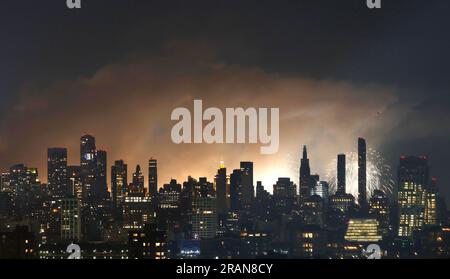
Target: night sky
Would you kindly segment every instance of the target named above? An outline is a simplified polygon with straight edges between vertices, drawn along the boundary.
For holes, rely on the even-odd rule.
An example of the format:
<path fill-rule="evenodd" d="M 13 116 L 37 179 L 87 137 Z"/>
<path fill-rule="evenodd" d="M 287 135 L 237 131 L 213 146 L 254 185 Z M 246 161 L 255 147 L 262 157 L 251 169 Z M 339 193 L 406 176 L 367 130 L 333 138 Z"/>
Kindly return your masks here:
<path fill-rule="evenodd" d="M 145 169 L 151 155 L 159 160 L 160 182 L 167 183 L 171 177 L 184 180 L 187 175 L 213 177 L 220 160 L 224 160 L 230 172 L 242 160 L 255 161 L 255 179 L 261 179 L 269 189 L 278 176 L 290 176 L 296 182 L 299 156 L 303 144 L 308 145 L 313 171 L 323 175 L 328 165 L 338 153 L 355 150 L 358 136 L 365 137 L 369 147 L 379 150 L 395 171 L 400 155 L 425 155 L 429 157 L 432 175 L 437 177 L 440 190 L 450 202 L 450 174 L 449 170 L 450 136 L 450 2 L 446 0 L 384 0 L 382 10 L 367 10 L 365 0 L 217 1 L 82 0 L 83 9 L 68 10 L 64 0 L 3 0 L 0 9 L 0 169 L 5 170 L 12 164 L 22 162 L 31 167 L 39 167 L 41 180 L 46 181 L 46 148 L 55 146 L 68 147 L 70 164 L 79 164 L 79 137 L 86 132 L 96 135 L 98 148 L 107 149 L 109 163 L 122 158 L 129 164 L 129 174 L 138 162 Z M 259 155 L 259 145 L 175 145 L 170 141 L 171 111 L 180 106 L 191 108 L 194 99 L 202 99 L 205 107 L 280 107 L 280 151 L 275 155 Z"/>

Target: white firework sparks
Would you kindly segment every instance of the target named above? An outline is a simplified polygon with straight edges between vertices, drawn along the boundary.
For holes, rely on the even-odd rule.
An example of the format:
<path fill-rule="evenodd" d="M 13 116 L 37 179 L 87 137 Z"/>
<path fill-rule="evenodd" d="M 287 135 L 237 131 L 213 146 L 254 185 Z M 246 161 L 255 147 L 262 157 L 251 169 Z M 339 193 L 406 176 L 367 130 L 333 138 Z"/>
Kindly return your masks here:
<path fill-rule="evenodd" d="M 368 198 L 370 198 L 374 190 L 378 189 L 383 191 L 387 196 L 391 196 L 395 183 L 393 179 L 392 170 L 390 166 L 385 161 L 385 160 L 381 154 L 375 150 L 369 148 L 367 152 L 367 192 Z M 358 153 L 353 151 L 346 153 L 346 192 L 352 194 L 356 199 L 358 195 Z M 330 192 L 335 192 L 337 188 L 337 159 L 335 159 L 328 165 L 326 178 L 330 186 Z"/>

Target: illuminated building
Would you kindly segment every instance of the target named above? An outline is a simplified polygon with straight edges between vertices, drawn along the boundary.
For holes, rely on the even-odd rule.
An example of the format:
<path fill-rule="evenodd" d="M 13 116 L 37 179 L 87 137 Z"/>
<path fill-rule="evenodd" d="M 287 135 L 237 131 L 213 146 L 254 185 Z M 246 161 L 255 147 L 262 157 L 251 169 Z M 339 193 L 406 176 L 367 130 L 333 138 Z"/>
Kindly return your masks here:
<path fill-rule="evenodd" d="M 358 138 L 358 203 L 361 209 L 361 213 L 367 213 L 368 209 L 367 194 L 367 172 L 366 167 L 367 163 L 366 148 L 366 141 L 362 138 Z"/>
<path fill-rule="evenodd" d="M 296 232 L 295 236 L 294 245 L 294 257 L 299 258 L 324 258 L 326 250 L 326 236 L 324 231 L 320 227 L 316 226 L 305 226 Z"/>
<path fill-rule="evenodd" d="M 178 209 L 180 205 L 181 184 L 180 186 L 175 179 L 172 179 L 169 184 L 164 184 L 162 188 L 159 189 L 159 207 L 162 209 Z"/>
<path fill-rule="evenodd" d="M 146 224 L 143 230 L 131 230 L 128 235 L 128 255 L 129 259 L 167 259 L 167 238 L 165 232 L 157 229 L 156 225 L 150 224 Z"/>
<path fill-rule="evenodd" d="M 228 188 L 229 188 L 227 175 L 225 166 L 224 166 L 223 162 L 221 162 L 214 181 L 216 193 L 217 201 L 217 213 L 219 216 L 226 215 L 229 209 L 229 203 L 230 205 L 229 196 L 229 192 Z"/>
<path fill-rule="evenodd" d="M 429 179 L 429 170 L 427 160 L 425 157 L 402 156 L 400 159 L 400 163 L 398 169 L 398 190 L 399 224 L 398 236 L 412 239 L 414 231 L 420 230 L 424 223 L 424 215 L 426 199 L 426 194 L 425 190 Z"/>
<path fill-rule="evenodd" d="M 340 210 L 343 214 L 347 214 L 349 209 L 355 205 L 355 199 L 353 195 L 344 193 L 345 194 L 340 193 L 336 193 L 336 194 L 331 196 L 329 200 L 329 206 L 332 208 Z"/>
<path fill-rule="evenodd" d="M 123 160 L 116 160 L 114 165 L 111 168 L 111 184 L 112 200 L 113 210 L 116 215 L 121 215 L 123 203 L 124 203 L 125 197 L 127 190 L 128 183 L 127 176 L 127 164 L 125 164 Z"/>
<path fill-rule="evenodd" d="M 276 212 L 280 214 L 290 214 L 292 211 L 296 203 L 296 185 L 288 178 L 278 178 L 278 181 L 273 186 L 273 198 Z"/>
<path fill-rule="evenodd" d="M 81 201 L 83 196 L 83 186 L 81 172 L 81 167 L 79 166 L 68 166 L 67 168 L 68 184 L 69 194 L 74 196 Z"/>
<path fill-rule="evenodd" d="M 174 179 L 172 179 L 169 184 L 164 184 L 159 190 L 159 196 L 157 216 L 158 222 L 158 227 L 163 228 L 169 227 L 175 231 L 179 228 L 180 222 L 182 218 L 180 213 L 181 199 L 181 185 Z"/>
<path fill-rule="evenodd" d="M 329 186 L 327 182 L 325 181 L 317 181 L 314 187 L 311 192 L 311 195 L 317 195 L 321 197 L 323 199 L 324 203 L 328 203 L 329 193 Z"/>
<path fill-rule="evenodd" d="M 241 243 L 239 251 L 240 258 L 252 259 L 260 257 L 265 257 L 269 255 L 270 249 L 270 237 L 268 233 L 264 231 L 258 231 L 252 230 L 250 231 L 242 231 L 240 234 Z"/>
<path fill-rule="evenodd" d="M 382 237 L 380 233 L 378 220 L 374 219 L 350 219 L 348 223 L 348 227 L 344 239 L 349 242 L 362 243 L 376 243 L 381 241 Z"/>
<path fill-rule="evenodd" d="M 80 201 L 76 198 L 64 198 L 61 202 L 61 241 L 73 241 L 81 239 L 81 208 Z"/>
<path fill-rule="evenodd" d="M 424 219 L 424 225 L 437 225 L 438 223 L 438 191 L 436 185 L 436 178 L 432 178 L 432 182 L 430 186 L 426 188 L 425 194 Z"/>
<path fill-rule="evenodd" d="M 151 206 L 151 197 L 146 196 L 142 193 L 129 193 L 125 198 L 123 206 L 123 228 L 127 230 L 132 229 L 143 229 L 144 225 L 153 221 L 153 212 Z"/>
<path fill-rule="evenodd" d="M 52 197 L 57 198 L 62 198 L 68 195 L 68 187 L 67 164 L 67 148 L 48 148 L 47 164 L 48 170 L 48 188 Z"/>
<path fill-rule="evenodd" d="M 82 172 L 83 188 L 83 201 L 88 202 L 92 201 L 93 195 L 93 189 L 96 182 L 96 176 L 97 172 L 96 170 L 97 166 L 96 159 L 96 151 L 95 138 L 90 135 L 83 135 L 80 140 L 80 164 Z"/>
<path fill-rule="evenodd" d="M 321 227 L 325 226 L 325 217 L 324 200 L 320 196 L 316 195 L 312 195 L 303 201 L 303 203 L 301 206 L 301 214 L 303 218 L 303 224 L 310 225 L 315 225 Z"/>
<path fill-rule="evenodd" d="M 378 221 L 383 235 L 387 234 L 389 230 L 390 212 L 390 203 L 388 198 L 383 191 L 379 190 L 374 190 L 370 199 L 369 204 L 370 206 L 369 211 L 369 215 L 374 218 Z"/>
<path fill-rule="evenodd" d="M 13 192 L 11 188 L 10 190 L 10 176 L 9 172 L 2 172 L 0 175 L 0 192 L 7 192 L 11 193 Z"/>
<path fill-rule="evenodd" d="M 157 197 L 158 193 L 158 185 L 157 166 L 157 160 L 152 158 L 149 161 L 149 177 L 148 179 L 149 195 L 153 198 Z"/>
<path fill-rule="evenodd" d="M 194 197 L 193 200 L 191 221 L 192 225 L 192 234 L 194 239 L 214 238 L 217 233 L 217 211 L 216 198 L 208 197 Z"/>

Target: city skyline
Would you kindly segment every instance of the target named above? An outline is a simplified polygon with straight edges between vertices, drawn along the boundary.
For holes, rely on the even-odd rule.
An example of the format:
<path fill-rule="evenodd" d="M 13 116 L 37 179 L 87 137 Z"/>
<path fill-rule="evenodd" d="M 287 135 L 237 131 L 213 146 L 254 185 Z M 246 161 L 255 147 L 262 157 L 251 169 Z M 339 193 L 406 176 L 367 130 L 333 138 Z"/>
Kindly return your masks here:
<path fill-rule="evenodd" d="M 229 169 L 231 175 L 231 170 L 238 168 L 239 164 L 246 160 L 243 158 L 238 158 L 234 160 L 239 162 L 235 165 L 228 164 L 222 160 L 217 161 L 216 165 L 210 167 L 214 169 L 212 173 L 203 173 L 201 172 L 196 175 L 190 174 L 184 177 L 167 176 L 165 177 L 160 174 L 166 172 L 170 173 L 171 171 L 169 166 L 164 167 L 164 164 L 154 156 L 149 156 L 146 165 L 127 161 L 122 158 L 112 158 L 108 155 L 109 160 L 107 161 L 106 170 L 106 182 L 108 191 L 111 191 L 111 167 L 115 165 L 115 162 L 120 161 L 129 166 L 133 170 L 138 164 L 143 170 L 145 188 L 149 189 L 149 175 L 147 167 L 150 160 L 155 160 L 159 162 L 158 173 L 158 180 L 161 184 L 157 184 L 159 190 L 165 182 L 169 183 L 171 179 L 175 179 L 180 182 L 184 181 L 189 177 L 197 178 L 202 177 L 206 177 L 209 181 L 213 181 L 215 172 L 222 164 Z M 272 193 L 272 187 L 276 182 L 278 178 L 284 177 L 288 177 L 298 185 L 300 185 L 299 181 L 296 177 L 302 160 L 298 160 L 297 165 L 291 166 L 292 170 L 290 171 L 291 175 L 284 175 L 273 176 L 265 180 L 259 178 L 263 177 L 255 171 L 255 177 L 254 181 L 261 181 L 263 186 Z M 47 158 L 59 153 L 66 158 L 69 158 L 71 151 L 65 147 L 47 147 Z M 49 182 L 48 175 L 50 175 L 50 165 L 48 164 L 44 169 L 36 168 L 38 171 L 38 177 L 41 183 L 50 184 Z M 329 172 L 320 173 L 309 166 L 309 161 L 312 157 L 308 157 L 308 175 L 313 174 L 318 174 L 321 178 L 328 179 Z M 80 150 L 76 153 L 78 157 L 78 162 L 74 162 L 67 159 L 67 167 L 79 167 L 82 165 L 80 161 Z M 36 167 L 25 162 L 16 162 L 10 166 L 10 167 L 17 164 L 23 164 L 28 167 Z M 307 145 L 300 145 L 299 150 L 302 150 L 304 157 L 306 151 Z M 127 175 L 128 181 L 132 181 L 133 176 L 130 170 Z M 344 165 L 345 163 L 345 155 L 341 152 L 334 157 L 344 156 Z M 106 152 L 101 146 L 95 150 L 102 152 Z M 331 178 L 337 181 L 338 173 L 337 170 L 335 176 Z M 9 168 L 4 169 L 0 169 L 0 172 L 5 172 L 9 171 Z M 96 139 L 94 135 L 86 134 L 81 137 L 91 136 Z M 313 155 L 313 153 L 308 146 L 308 153 Z M 411 154 L 408 156 L 422 156 L 424 155 Z M 348 184 L 352 183 L 347 176 Z M 370 190 L 374 190 L 369 188 L 368 196 L 370 196 Z M 358 184 L 358 180 L 352 182 Z M 164 171 L 161 171 L 165 168 L 168 168 Z M 353 179 L 359 180 L 357 177 Z M 312 160 L 314 162 L 314 155 Z M 392 173 L 388 175 L 395 175 Z"/>

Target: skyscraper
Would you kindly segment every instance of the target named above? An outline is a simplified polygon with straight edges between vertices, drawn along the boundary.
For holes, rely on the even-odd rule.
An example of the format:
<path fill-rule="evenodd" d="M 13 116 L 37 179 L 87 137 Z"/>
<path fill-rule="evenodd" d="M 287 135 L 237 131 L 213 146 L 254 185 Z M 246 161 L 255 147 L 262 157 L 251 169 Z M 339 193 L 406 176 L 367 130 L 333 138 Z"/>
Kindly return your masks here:
<path fill-rule="evenodd" d="M 106 198 L 108 194 L 107 183 L 107 152 L 103 150 L 97 150 L 96 153 L 96 180 L 94 192 L 94 196 L 98 199 L 102 199 Z"/>
<path fill-rule="evenodd" d="M 243 196 L 242 187 L 242 173 L 241 169 L 235 169 L 230 176 L 230 209 L 231 211 L 236 212 L 242 210 L 243 206 L 242 199 L 243 199 L 242 194 Z"/>
<path fill-rule="evenodd" d="M 366 186 L 367 182 L 366 163 L 366 143 L 365 139 L 361 138 L 358 138 L 358 202 L 362 213 L 367 213 L 368 209 L 367 194 Z"/>
<path fill-rule="evenodd" d="M 133 173 L 132 180 L 132 185 L 131 189 L 128 189 L 132 192 L 140 192 L 145 193 L 144 184 L 144 177 L 141 170 L 140 165 L 137 165 L 136 168 L 135 172 Z"/>
<path fill-rule="evenodd" d="M 54 198 L 61 198 L 65 197 L 68 193 L 67 153 L 67 148 L 48 148 L 47 158 L 48 174 L 48 187 L 51 194 Z"/>
<path fill-rule="evenodd" d="M 148 180 L 149 194 L 152 198 L 155 198 L 157 196 L 158 192 L 158 187 L 157 168 L 157 160 L 152 158 L 149 161 L 149 176 Z"/>
<path fill-rule="evenodd" d="M 85 201 L 90 201 L 93 196 L 93 189 L 96 182 L 96 150 L 95 139 L 93 136 L 85 134 L 87 135 L 82 136 L 80 140 L 80 164 L 82 172 L 83 190 L 83 197 Z"/>
<path fill-rule="evenodd" d="M 420 230 L 424 223 L 424 219 L 426 199 L 426 188 L 429 182 L 429 169 L 427 159 L 426 157 L 402 156 L 400 159 L 400 163 L 398 169 L 398 192 L 397 190 L 399 213 L 399 225 L 398 236 L 411 239 L 415 231 Z"/>
<path fill-rule="evenodd" d="M 68 181 L 69 195 L 73 195 L 74 196 L 80 200 L 82 200 L 83 194 L 83 187 L 81 167 L 79 166 L 68 166 L 67 169 L 68 177 Z"/>
<path fill-rule="evenodd" d="M 123 160 L 116 160 L 114 165 L 111 168 L 111 185 L 112 199 L 113 209 L 116 214 L 119 214 L 122 210 L 122 206 L 124 201 L 128 183 L 127 176 L 127 164 L 125 164 Z"/>
<path fill-rule="evenodd" d="M 242 187 L 242 199 L 243 207 L 248 209 L 251 205 L 254 198 L 253 174 L 253 162 L 240 162 L 240 167 L 242 175 L 241 177 Z"/>
<path fill-rule="evenodd" d="M 337 158 L 337 192 L 342 194 L 346 193 L 346 155 L 344 154 L 339 154 Z"/>
<path fill-rule="evenodd" d="M 303 148 L 303 155 L 301 159 L 300 166 L 300 171 L 299 182 L 300 186 L 299 193 L 301 202 L 302 201 L 306 199 L 306 198 L 310 196 L 311 182 L 311 177 L 310 179 L 311 173 L 310 166 L 308 157 L 307 156 L 307 150 L 305 145 Z"/>
<path fill-rule="evenodd" d="M 227 192 L 227 176 L 226 169 L 222 161 L 215 177 L 215 184 L 217 200 L 217 213 L 219 216 L 227 213 L 228 211 L 228 204 L 229 204 Z"/>

